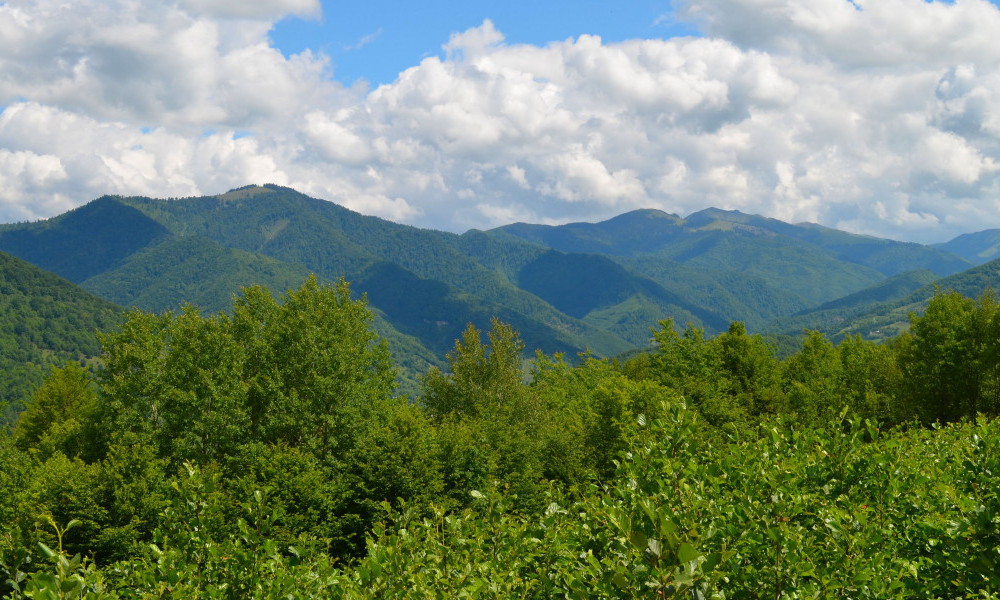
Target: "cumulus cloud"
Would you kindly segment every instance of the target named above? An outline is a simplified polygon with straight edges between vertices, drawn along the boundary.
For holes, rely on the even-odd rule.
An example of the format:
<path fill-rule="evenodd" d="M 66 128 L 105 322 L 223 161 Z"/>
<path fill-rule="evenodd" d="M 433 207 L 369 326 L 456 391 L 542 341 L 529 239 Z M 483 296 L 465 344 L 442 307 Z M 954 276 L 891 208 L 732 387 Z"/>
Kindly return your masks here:
<path fill-rule="evenodd" d="M 933 241 L 1000 223 L 1000 10 L 985 0 L 957 0 L 951 3 L 916 0 L 681 0 L 671 16 L 700 26 L 705 37 L 607 42 L 587 35 L 538 46 L 508 43 L 491 21 L 443 40 L 442 55 L 428 57 L 377 89 L 344 88 L 332 80 L 327 57 L 309 52 L 286 58 L 266 38 L 275 20 L 290 14 L 317 16 L 316 0 L 268 0 L 257 4 L 224 0 L 77 0 L 12 0 L 0 5 L 0 81 L 0 219 L 46 217 L 105 193 L 169 196 L 214 193 L 249 183 L 286 184 L 357 210 L 415 224 L 459 231 L 517 220 L 549 222 L 604 218 L 633 208 L 653 207 L 684 214 L 712 205 L 905 239 Z"/>
<path fill-rule="evenodd" d="M 1000 47 L 995 42 L 994 32 L 1000 28 L 1000 16 L 995 5 L 987 0 L 956 0 L 952 2 L 913 0 L 811 0 L 805 3 L 789 0 L 680 0 L 677 16 L 697 23 L 706 34 L 730 40 L 740 46 L 796 56 L 806 60 L 822 60 L 856 68 L 908 66 L 919 69 L 944 67 L 970 59 L 995 63 L 1000 57 Z"/>
<path fill-rule="evenodd" d="M 260 19 L 274 20 L 289 15 L 294 15 L 308 17 L 317 17 L 321 12 L 320 0 L 181 0 L 180 6 L 193 13 L 225 18 Z"/>
<path fill-rule="evenodd" d="M 267 34 L 273 18 L 315 1 L 230 2 L 201 0 L 172 5 L 168 2 L 121 0 L 81 0 L 69 3 L 52 0 L 25 0 L 0 3 L 0 37 L 6 41 L 0 48 L 0 104 L 26 99 L 116 122 L 190 128 L 226 126 L 248 128 L 270 123 L 288 112 L 316 103 L 330 102 L 337 89 L 324 78 L 328 61 L 307 52 L 287 59 L 269 45 Z M 227 14 L 241 6 L 252 7 L 254 19 L 235 20 L 218 18 L 220 11 Z"/>

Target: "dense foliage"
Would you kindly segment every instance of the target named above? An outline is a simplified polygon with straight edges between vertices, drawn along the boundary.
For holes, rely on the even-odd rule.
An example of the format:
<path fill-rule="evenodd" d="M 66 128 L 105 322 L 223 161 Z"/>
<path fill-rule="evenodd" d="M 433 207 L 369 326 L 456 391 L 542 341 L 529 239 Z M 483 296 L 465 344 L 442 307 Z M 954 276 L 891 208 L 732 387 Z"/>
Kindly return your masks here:
<path fill-rule="evenodd" d="M 799 352 L 781 361 L 766 341 L 737 322 L 716 338 L 666 321 L 654 332 L 655 351 L 618 361 L 538 355 L 524 368 L 522 340 L 511 326 L 495 319 L 487 333 L 469 325 L 448 356 L 448 369 L 429 369 L 414 400 L 393 394 L 394 366 L 363 301 L 353 299 L 345 282 L 326 287 L 313 279 L 277 300 L 263 288 L 247 288 L 229 312 L 206 316 L 191 308 L 160 314 L 131 311 L 121 327 L 102 335 L 101 368 L 87 369 L 75 362 L 53 370 L 11 431 L 0 438 L 0 593 L 13 598 L 624 598 L 1000 598 L 1000 428 L 994 418 L 1000 410 L 1000 306 L 991 294 L 974 301 L 955 294 L 937 295 L 924 316 L 912 318 L 911 333 L 882 346 L 853 337 L 835 346 L 819 333 L 808 333 Z"/>
<path fill-rule="evenodd" d="M 96 356 L 100 350 L 95 330 L 110 328 L 120 321 L 118 308 L 73 286 L 68 282 L 0 251 L 0 373 L 0 428 L 10 421 L 25 405 L 52 365 L 59 365 L 71 360 L 84 360 Z"/>

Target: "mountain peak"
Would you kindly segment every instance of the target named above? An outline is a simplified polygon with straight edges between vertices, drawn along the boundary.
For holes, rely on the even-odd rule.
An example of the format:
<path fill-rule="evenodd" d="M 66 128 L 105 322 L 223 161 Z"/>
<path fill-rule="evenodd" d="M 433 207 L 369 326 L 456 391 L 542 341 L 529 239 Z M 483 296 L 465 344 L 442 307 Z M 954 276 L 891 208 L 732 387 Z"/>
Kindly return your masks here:
<path fill-rule="evenodd" d="M 279 190 L 274 186 L 268 184 L 263 186 L 257 185 L 248 185 L 232 189 L 223 194 L 216 195 L 215 198 L 223 202 L 230 201 L 236 201 L 243 200 L 257 196 L 272 194 Z"/>
<path fill-rule="evenodd" d="M 678 215 L 667 213 L 658 209 L 638 209 L 617 216 L 595 224 L 592 227 L 613 231 L 625 229 L 637 229 L 644 233 L 652 233 L 665 228 L 672 229 L 681 225 L 684 221 Z"/>
<path fill-rule="evenodd" d="M 749 214 L 736 210 L 728 210 L 710 207 L 691 214 L 683 221 L 687 227 L 694 228 L 702 227 L 711 223 L 720 221 L 741 224 L 748 224 L 755 220 L 764 219 L 764 217 Z"/>
<path fill-rule="evenodd" d="M 708 207 L 690 214 L 688 218 L 698 215 L 702 215 L 720 217 L 741 217 L 754 216 L 735 209 L 723 209 L 716 207 Z"/>

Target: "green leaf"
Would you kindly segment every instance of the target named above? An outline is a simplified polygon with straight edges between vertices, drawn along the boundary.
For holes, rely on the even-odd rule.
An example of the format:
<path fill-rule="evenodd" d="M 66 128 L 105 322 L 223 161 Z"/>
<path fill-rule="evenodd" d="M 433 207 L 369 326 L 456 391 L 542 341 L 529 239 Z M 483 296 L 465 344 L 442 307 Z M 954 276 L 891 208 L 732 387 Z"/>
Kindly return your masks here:
<path fill-rule="evenodd" d="M 630 541 L 633 546 L 637 549 L 641 551 L 646 549 L 648 545 L 648 539 L 646 535 L 641 531 L 633 529 L 630 533 Z"/>
<path fill-rule="evenodd" d="M 713 570 L 721 563 L 722 559 L 722 555 L 717 552 L 707 554 L 705 562 L 702 565 L 702 570 L 707 572 Z"/>
<path fill-rule="evenodd" d="M 689 562 L 697 559 L 701 554 L 689 543 L 682 543 L 677 551 L 678 559 L 681 563 Z"/>
<path fill-rule="evenodd" d="M 629 583 L 627 579 L 621 572 L 615 574 L 612 578 L 613 583 L 618 587 L 622 589 L 629 589 Z"/>
<path fill-rule="evenodd" d="M 658 558 L 661 556 L 662 550 L 662 546 L 660 542 L 655 539 L 649 539 L 647 546 L 648 550 L 655 556 Z"/>
<path fill-rule="evenodd" d="M 56 556 L 56 552 L 55 552 L 45 544 L 41 542 L 38 542 L 37 545 L 39 549 L 46 558 L 51 559 Z"/>

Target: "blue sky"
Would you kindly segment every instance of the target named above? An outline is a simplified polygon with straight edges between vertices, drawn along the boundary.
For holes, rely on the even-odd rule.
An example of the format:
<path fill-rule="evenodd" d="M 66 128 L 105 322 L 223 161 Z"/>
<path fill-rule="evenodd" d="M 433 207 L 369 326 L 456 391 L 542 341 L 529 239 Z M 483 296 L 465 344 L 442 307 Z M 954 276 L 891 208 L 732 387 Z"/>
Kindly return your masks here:
<path fill-rule="evenodd" d="M 0 0 L 0 222 L 50 217 L 106 194 L 170 197 L 214 194 L 251 183 L 274 183 L 394 221 L 458 232 L 519 221 L 550 223 L 598 220 L 643 207 L 684 215 L 712 206 L 898 239 L 933 242 L 1000 225 L 1000 11 L 991 0 L 692 0 L 444 2 L 261 0 Z"/>
<path fill-rule="evenodd" d="M 332 59 L 335 79 L 349 86 L 361 78 L 373 86 L 392 82 L 401 71 L 416 65 L 425 57 L 442 55 L 442 47 L 451 34 L 479 26 L 487 18 L 505 35 L 507 43 L 540 45 L 586 34 L 597 35 L 607 42 L 638 38 L 666 38 L 697 33 L 692 27 L 670 17 L 670 1 L 634 0 L 615 2 L 606 0 L 542 1 L 511 0 L 504 2 L 477 0 L 458 2 L 451 0 L 430 0 L 422 2 L 406 2 L 395 0 L 350 1 L 346 2 L 323 0 L 321 18 L 288 17 L 277 23 L 270 35 L 276 46 L 287 56 L 308 49 L 326 54 Z"/>

